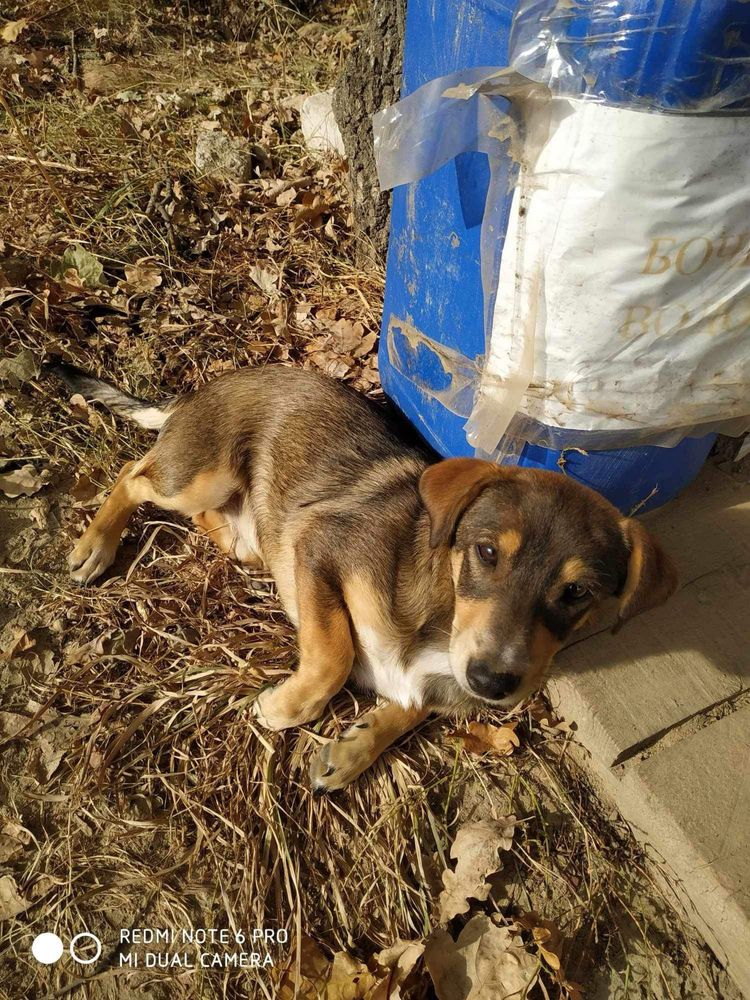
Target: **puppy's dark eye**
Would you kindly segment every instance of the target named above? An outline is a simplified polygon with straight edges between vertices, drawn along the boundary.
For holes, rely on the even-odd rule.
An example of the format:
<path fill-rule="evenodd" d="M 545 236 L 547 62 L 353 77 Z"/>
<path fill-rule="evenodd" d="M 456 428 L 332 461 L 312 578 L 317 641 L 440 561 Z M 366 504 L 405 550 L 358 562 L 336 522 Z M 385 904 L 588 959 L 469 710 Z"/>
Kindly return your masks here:
<path fill-rule="evenodd" d="M 589 589 L 580 583 L 568 583 L 565 588 L 562 595 L 562 602 L 569 604 L 573 604 L 582 600 L 590 594 Z"/>
<path fill-rule="evenodd" d="M 476 550 L 480 560 L 489 565 L 496 565 L 497 561 L 497 551 L 493 545 L 486 543 L 480 543 L 476 545 Z"/>

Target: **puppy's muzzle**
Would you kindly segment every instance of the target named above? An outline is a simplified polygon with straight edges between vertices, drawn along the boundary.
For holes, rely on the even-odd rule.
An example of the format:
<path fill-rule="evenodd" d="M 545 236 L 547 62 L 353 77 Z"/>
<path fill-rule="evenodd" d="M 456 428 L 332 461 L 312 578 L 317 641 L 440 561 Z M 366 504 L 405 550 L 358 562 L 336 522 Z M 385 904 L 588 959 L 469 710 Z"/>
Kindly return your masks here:
<path fill-rule="evenodd" d="M 493 669 L 489 662 L 481 660 L 470 660 L 467 668 L 466 675 L 469 686 L 474 693 L 485 699 L 493 701 L 499 701 L 510 696 L 520 687 L 522 679 L 519 674 Z"/>

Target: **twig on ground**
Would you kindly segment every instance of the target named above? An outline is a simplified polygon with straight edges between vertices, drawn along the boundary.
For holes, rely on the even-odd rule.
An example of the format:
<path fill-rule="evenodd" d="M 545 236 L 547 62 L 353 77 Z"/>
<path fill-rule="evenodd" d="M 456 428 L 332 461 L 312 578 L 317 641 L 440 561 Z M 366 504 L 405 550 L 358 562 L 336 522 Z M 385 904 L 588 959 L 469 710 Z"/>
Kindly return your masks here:
<path fill-rule="evenodd" d="M 0 160 L 4 160 L 9 162 L 28 163 L 34 163 L 48 169 L 58 169 L 67 172 L 88 175 L 92 175 L 96 172 L 89 168 L 81 167 L 74 165 L 51 160 L 35 159 L 29 157 L 7 154 L 0 154 Z"/>

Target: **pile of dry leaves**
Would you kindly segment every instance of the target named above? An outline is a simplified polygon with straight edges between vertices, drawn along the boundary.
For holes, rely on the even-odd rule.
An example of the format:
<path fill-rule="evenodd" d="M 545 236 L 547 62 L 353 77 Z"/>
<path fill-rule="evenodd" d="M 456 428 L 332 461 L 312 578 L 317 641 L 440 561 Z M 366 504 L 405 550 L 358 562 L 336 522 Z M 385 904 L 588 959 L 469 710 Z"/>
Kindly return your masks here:
<path fill-rule="evenodd" d="M 466 823 L 459 828 L 449 853 L 456 866 L 443 871 L 444 888 L 438 899 L 438 927 L 425 939 L 398 942 L 374 955 L 369 964 L 360 963 L 341 951 L 329 963 L 312 941 L 304 941 L 299 969 L 291 969 L 281 983 L 280 996 L 291 999 L 296 988 L 303 997 L 327 996 L 350 1000 L 401 1000 L 424 995 L 425 982 L 419 972 L 426 970 L 438 1000 L 492 1000 L 530 996 L 543 968 L 560 988 L 562 995 L 578 1000 L 582 995 L 579 985 L 566 980 L 561 970 L 563 938 L 555 922 L 541 919 L 533 910 L 509 920 L 497 912 L 476 912 L 468 918 L 455 936 L 445 928 L 456 916 L 468 914 L 473 904 L 488 901 L 493 886 L 488 879 L 498 876 L 503 868 L 502 853 L 511 850 L 516 817 L 509 816 Z"/>

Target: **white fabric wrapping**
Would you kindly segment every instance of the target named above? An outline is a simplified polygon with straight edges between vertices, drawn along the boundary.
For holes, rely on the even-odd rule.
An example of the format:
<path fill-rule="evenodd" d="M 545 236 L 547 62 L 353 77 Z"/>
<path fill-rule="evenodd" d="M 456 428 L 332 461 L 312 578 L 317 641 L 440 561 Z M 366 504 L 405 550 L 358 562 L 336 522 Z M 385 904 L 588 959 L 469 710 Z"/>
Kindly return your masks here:
<path fill-rule="evenodd" d="M 524 164 L 516 191 L 501 266 L 488 355 L 474 417 L 476 443 L 494 447 L 497 406 L 508 378 L 518 378 L 520 357 L 531 361 L 531 381 L 520 402 L 521 412 L 551 427 L 614 431 L 694 426 L 746 416 L 750 411 L 750 117 L 648 114 L 591 102 L 554 99 L 541 124 L 546 138 L 534 162 Z M 535 148 L 532 107 L 526 148 Z"/>

